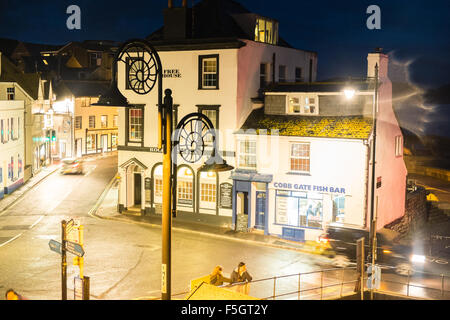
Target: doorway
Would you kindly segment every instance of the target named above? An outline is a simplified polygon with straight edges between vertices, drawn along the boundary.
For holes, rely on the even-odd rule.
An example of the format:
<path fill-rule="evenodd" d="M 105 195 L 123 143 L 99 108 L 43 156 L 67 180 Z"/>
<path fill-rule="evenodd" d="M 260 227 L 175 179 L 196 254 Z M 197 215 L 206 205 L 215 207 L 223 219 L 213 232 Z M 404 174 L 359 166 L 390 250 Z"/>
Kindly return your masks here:
<path fill-rule="evenodd" d="M 102 152 L 107 152 L 108 150 L 108 136 L 107 134 L 105 135 L 101 135 L 101 142 Z"/>
<path fill-rule="evenodd" d="M 265 225 L 265 221 L 266 201 L 266 192 L 256 191 L 256 200 L 255 221 L 255 228 L 257 229 L 264 230 Z"/>
<path fill-rule="evenodd" d="M 76 139 L 75 147 L 76 151 L 75 150 L 76 154 L 76 157 L 81 158 L 82 156 L 82 139 Z"/>
<path fill-rule="evenodd" d="M 142 183 L 141 178 L 141 174 L 139 173 L 134 173 L 134 205 L 141 205 L 141 200 L 142 202 L 141 195 Z"/>

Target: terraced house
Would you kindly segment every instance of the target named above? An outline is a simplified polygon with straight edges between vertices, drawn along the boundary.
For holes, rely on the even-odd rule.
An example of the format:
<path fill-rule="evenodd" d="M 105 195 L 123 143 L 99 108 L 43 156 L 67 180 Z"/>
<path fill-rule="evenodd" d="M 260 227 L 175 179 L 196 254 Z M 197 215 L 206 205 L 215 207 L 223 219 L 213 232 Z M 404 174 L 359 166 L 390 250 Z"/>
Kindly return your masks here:
<path fill-rule="evenodd" d="M 405 201 L 406 168 L 403 159 L 403 137 L 392 107 L 392 85 L 387 75 L 388 57 L 379 51 L 368 55 L 368 70 L 366 79 L 330 82 L 276 83 L 266 90 L 263 106 L 252 111 L 237 134 L 237 169 L 232 173 L 233 185 L 233 225 L 240 230 L 257 229 L 264 230 L 265 234 L 271 234 L 294 240 L 315 240 L 328 224 L 335 224 L 369 229 L 372 176 L 372 142 L 374 135 L 374 112 L 376 112 L 376 187 L 374 197 L 374 204 L 377 217 L 377 229 L 404 215 Z M 375 65 L 379 66 L 379 86 L 375 91 Z"/>

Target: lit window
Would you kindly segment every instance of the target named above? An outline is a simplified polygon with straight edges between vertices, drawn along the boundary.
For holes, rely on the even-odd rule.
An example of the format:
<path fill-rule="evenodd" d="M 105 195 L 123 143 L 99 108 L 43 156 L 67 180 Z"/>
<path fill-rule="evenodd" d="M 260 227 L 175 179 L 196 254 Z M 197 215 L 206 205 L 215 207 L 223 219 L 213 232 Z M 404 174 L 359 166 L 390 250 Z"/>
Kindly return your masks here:
<path fill-rule="evenodd" d="M 395 139 L 395 156 L 398 157 L 402 156 L 403 154 L 403 141 L 402 136 L 396 136 Z"/>
<path fill-rule="evenodd" d="M 255 34 L 255 41 L 267 43 L 276 45 L 278 42 L 278 23 L 274 21 L 266 19 L 261 18 L 257 18 L 259 19 L 256 19 Z"/>
<path fill-rule="evenodd" d="M 193 183 L 190 181 L 178 181 L 177 184 L 177 190 L 178 188 L 177 197 L 178 201 L 182 204 L 187 204 L 186 201 L 192 204 L 193 196 Z"/>
<path fill-rule="evenodd" d="M 256 141 L 242 140 L 243 141 L 239 141 L 239 146 L 238 144 L 239 149 L 238 166 L 241 168 L 256 169 Z"/>
<path fill-rule="evenodd" d="M 129 111 L 129 141 L 135 142 L 139 142 L 142 141 L 143 127 L 143 110 L 139 108 L 130 108 Z"/>
<path fill-rule="evenodd" d="M 163 181 L 164 180 L 155 178 L 154 181 L 154 191 L 155 197 L 162 197 L 163 193 Z"/>
<path fill-rule="evenodd" d="M 114 115 L 113 118 L 113 127 L 116 128 L 118 127 L 118 115 Z"/>
<path fill-rule="evenodd" d="M 107 118 L 108 118 L 107 115 L 102 115 L 101 118 L 101 128 L 107 128 L 107 121 L 108 123 Z"/>
<path fill-rule="evenodd" d="M 290 170 L 294 172 L 309 173 L 310 171 L 310 143 L 291 143 L 290 160 Z"/>
<path fill-rule="evenodd" d="M 313 95 L 300 95 L 288 95 L 288 100 L 287 113 L 290 114 L 315 115 L 318 115 L 318 101 L 317 96 Z"/>
<path fill-rule="evenodd" d="M 86 146 L 88 151 L 96 151 L 96 134 L 88 134 L 86 138 Z"/>
<path fill-rule="evenodd" d="M 200 197 L 201 201 L 216 203 L 216 185 L 211 183 L 201 183 Z"/>
<path fill-rule="evenodd" d="M 101 65 L 102 59 L 102 53 L 100 52 L 94 52 L 90 53 L 90 67 L 96 67 Z"/>
<path fill-rule="evenodd" d="M 219 73 L 219 58 L 217 54 L 213 56 L 199 56 L 199 89 L 219 89 L 219 81 L 218 77 Z"/>

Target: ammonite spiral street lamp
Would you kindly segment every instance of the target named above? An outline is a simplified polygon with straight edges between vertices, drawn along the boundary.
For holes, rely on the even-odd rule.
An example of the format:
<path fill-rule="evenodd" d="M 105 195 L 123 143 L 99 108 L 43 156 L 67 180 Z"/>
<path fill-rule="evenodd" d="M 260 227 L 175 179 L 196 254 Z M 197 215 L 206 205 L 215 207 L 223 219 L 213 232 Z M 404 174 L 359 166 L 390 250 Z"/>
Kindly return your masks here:
<path fill-rule="evenodd" d="M 172 90 L 168 89 L 164 91 L 165 97 L 162 96 L 162 66 L 160 58 L 157 52 L 148 41 L 140 39 L 134 39 L 126 42 L 118 49 L 115 55 L 112 68 L 112 81 L 109 89 L 99 97 L 99 101 L 93 105 L 102 106 L 126 107 L 130 105 L 126 99 L 117 88 L 117 64 L 120 62 L 125 64 L 127 87 L 137 94 L 145 95 L 151 92 L 157 83 L 158 97 L 158 149 L 163 150 L 163 193 L 162 216 L 162 251 L 161 296 L 162 300 L 171 300 L 171 236 L 172 216 L 176 217 L 176 196 L 177 160 L 179 155 L 187 162 L 194 163 L 200 160 L 211 149 L 207 147 L 212 144 L 211 156 L 199 170 L 204 171 L 212 171 L 219 172 L 233 170 L 217 153 L 217 136 L 211 121 L 204 115 L 200 113 L 192 113 L 185 116 L 178 124 L 174 133 L 172 128 L 173 108 Z"/>

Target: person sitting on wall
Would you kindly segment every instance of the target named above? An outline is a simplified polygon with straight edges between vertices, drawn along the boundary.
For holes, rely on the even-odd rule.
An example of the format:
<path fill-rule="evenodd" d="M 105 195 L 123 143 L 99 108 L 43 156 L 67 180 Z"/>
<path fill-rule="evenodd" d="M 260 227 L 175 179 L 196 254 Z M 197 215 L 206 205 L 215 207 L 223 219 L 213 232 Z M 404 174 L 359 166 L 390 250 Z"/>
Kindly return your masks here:
<path fill-rule="evenodd" d="M 210 275 L 210 284 L 217 286 L 220 286 L 224 284 L 224 282 L 231 282 L 231 280 L 223 275 L 223 267 L 219 265 L 217 265 L 214 269 L 212 273 Z"/>
<path fill-rule="evenodd" d="M 247 270 L 246 266 L 244 262 L 240 262 L 238 266 L 231 274 L 231 283 L 245 282 L 249 282 L 252 281 L 252 277 Z"/>

